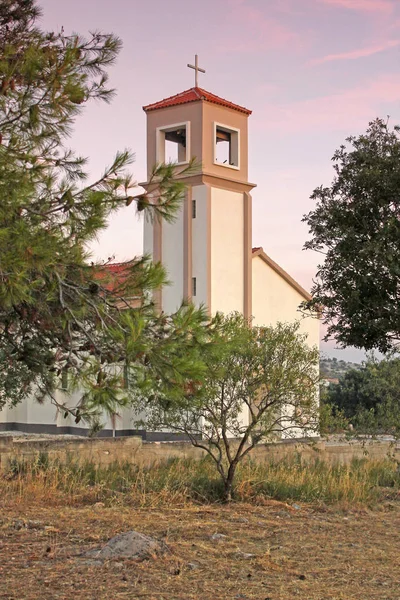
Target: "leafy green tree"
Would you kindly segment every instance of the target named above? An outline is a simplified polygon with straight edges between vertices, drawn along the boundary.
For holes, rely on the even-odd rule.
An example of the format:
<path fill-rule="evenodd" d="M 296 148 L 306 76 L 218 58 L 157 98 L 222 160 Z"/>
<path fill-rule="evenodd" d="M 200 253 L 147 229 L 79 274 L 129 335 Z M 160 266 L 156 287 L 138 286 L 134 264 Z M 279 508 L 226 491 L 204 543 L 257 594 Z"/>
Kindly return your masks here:
<path fill-rule="evenodd" d="M 326 403 L 343 412 L 345 416 L 354 426 L 357 432 L 366 434 L 389 433 L 397 435 L 400 433 L 400 358 L 387 358 L 381 361 L 371 358 L 364 364 L 363 368 L 347 372 L 337 385 L 328 386 L 327 392 Z"/>
<path fill-rule="evenodd" d="M 286 437 L 315 435 L 318 428 L 318 348 L 309 348 L 304 335 L 298 334 L 298 324 L 279 324 L 275 327 L 254 327 L 238 313 L 223 317 L 217 314 L 213 341 L 203 353 L 207 367 L 204 383 L 189 382 L 185 394 L 173 402 L 160 391 L 154 391 L 154 397 L 138 399 L 137 408 L 146 412 L 145 426 L 159 430 L 163 428 L 185 434 L 193 445 L 206 451 L 213 460 L 224 485 L 224 500 L 231 501 L 235 474 L 240 462 L 261 442 L 282 435 Z"/>
<path fill-rule="evenodd" d="M 370 124 L 365 134 L 347 139 L 349 147 L 343 145 L 334 153 L 333 160 L 336 175 L 330 187 L 317 187 L 311 197 L 316 203 L 316 208 L 303 218 L 308 225 L 312 236 L 304 248 L 315 250 L 324 255 L 324 262 L 319 266 L 316 281 L 312 290 L 312 300 L 305 304 L 306 308 L 320 311 L 324 322 L 327 326 L 327 338 L 332 337 L 345 346 L 350 345 L 367 349 L 378 349 L 384 353 L 396 347 L 400 339 L 400 128 L 396 126 L 391 130 L 385 121 L 378 119 Z"/>
<path fill-rule="evenodd" d="M 341 434 L 346 433 L 346 436 L 349 436 L 352 426 L 344 414 L 345 413 L 335 405 L 329 402 L 326 388 L 320 386 L 319 427 L 319 429 L 321 436 L 340 433 Z"/>
<path fill-rule="evenodd" d="M 88 182 L 86 160 L 74 154 L 65 143 L 76 118 L 87 104 L 96 100 L 109 102 L 115 92 L 107 86 L 107 70 L 117 57 L 122 42 L 113 35 L 94 32 L 89 37 L 42 31 L 38 26 L 39 11 L 35 0 L 3 0 L 0 5 L 0 407 L 7 402 L 16 403 L 34 390 L 39 400 L 49 396 L 57 403 L 55 394 L 62 372 L 68 371 L 72 387 L 83 389 L 80 405 L 67 409 L 78 419 L 105 410 L 111 414 L 128 402 L 132 388 L 153 384 L 173 394 L 181 390 L 187 378 L 200 375 L 203 368 L 194 347 L 205 340 L 207 317 L 205 312 L 186 305 L 170 316 L 157 314 L 152 301 L 152 291 L 166 281 L 162 265 L 153 265 L 148 259 L 134 260 L 125 266 L 122 279 L 115 280 L 104 265 L 92 262 L 86 247 L 105 227 L 110 214 L 122 207 L 131 204 L 152 218 L 172 220 L 181 203 L 184 187 L 176 178 L 174 165 L 155 165 L 149 194 L 134 196 L 135 183 L 127 170 L 133 158 L 127 150 L 117 153 L 114 161 L 96 181 Z M 129 370 L 131 387 L 121 386 L 121 369 L 124 365 Z M 176 348 L 185 350 L 184 361 Z M 191 173 L 195 167 L 192 162 L 186 169 Z"/>

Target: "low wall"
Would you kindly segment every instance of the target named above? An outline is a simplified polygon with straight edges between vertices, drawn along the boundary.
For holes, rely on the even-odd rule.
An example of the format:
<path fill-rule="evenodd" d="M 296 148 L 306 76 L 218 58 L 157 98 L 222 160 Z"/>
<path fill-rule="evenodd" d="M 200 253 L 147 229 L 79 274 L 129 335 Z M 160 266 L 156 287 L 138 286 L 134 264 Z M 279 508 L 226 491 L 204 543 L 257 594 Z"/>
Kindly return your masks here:
<path fill-rule="evenodd" d="M 185 442 L 144 442 L 140 437 L 110 438 L 81 438 L 33 439 L 8 436 L 0 438 L 0 470 L 6 469 L 11 460 L 31 461 L 44 452 L 50 459 L 58 459 L 63 462 L 70 458 L 82 462 L 90 461 L 100 465 L 106 465 L 116 461 L 128 461 L 141 466 L 150 466 L 156 462 L 172 458 L 190 458 L 199 459 L 205 452 Z M 372 459 L 381 459 L 391 456 L 400 462 L 400 443 L 394 444 L 387 441 L 375 441 L 364 444 L 357 442 L 348 443 L 339 441 L 335 442 L 318 441 L 311 445 L 302 444 L 296 441 L 259 445 L 251 452 L 250 457 L 257 461 L 280 460 L 299 452 L 305 460 L 319 459 L 332 463 L 336 462 L 349 463 L 354 458 L 368 457 Z"/>

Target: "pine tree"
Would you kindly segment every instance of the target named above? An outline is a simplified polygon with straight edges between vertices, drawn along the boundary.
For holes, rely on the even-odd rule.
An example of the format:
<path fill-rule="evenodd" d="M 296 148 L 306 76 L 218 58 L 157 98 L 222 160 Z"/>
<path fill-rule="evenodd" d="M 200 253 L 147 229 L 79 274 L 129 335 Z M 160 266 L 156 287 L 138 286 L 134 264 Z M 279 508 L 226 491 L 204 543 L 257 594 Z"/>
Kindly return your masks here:
<path fill-rule="evenodd" d="M 86 245 L 104 228 L 111 213 L 129 204 L 155 218 L 173 219 L 180 205 L 184 188 L 176 179 L 174 165 L 158 165 L 154 168 L 152 194 L 137 197 L 133 195 L 134 182 L 127 169 L 133 159 L 128 150 L 117 153 L 114 161 L 96 181 L 89 183 L 85 170 L 86 160 L 74 154 L 66 144 L 74 120 L 88 103 L 95 100 L 111 101 L 114 91 L 107 86 L 107 69 L 115 60 L 121 47 L 121 41 L 113 35 L 94 32 L 89 37 L 42 31 L 37 24 L 40 13 L 35 0 L 3 0 L 0 6 L 0 406 L 8 402 L 15 404 L 34 390 L 39 401 L 49 396 L 57 404 L 55 392 L 63 372 L 68 372 L 70 387 L 83 389 L 79 406 L 67 409 L 78 419 L 97 414 L 102 409 L 112 413 L 129 401 L 130 394 L 164 385 L 171 395 L 179 394 L 187 378 L 198 377 L 202 368 L 196 346 L 206 340 L 207 330 L 205 312 L 185 305 L 174 315 L 157 315 L 152 302 L 152 291 L 166 281 L 163 269 L 144 258 L 125 265 L 123 277 L 115 282 L 105 266 L 91 261 Z M 130 387 L 121 385 L 121 370 L 123 366 L 129 371 Z M 132 307 L 132 297 L 137 299 L 137 308 Z"/>

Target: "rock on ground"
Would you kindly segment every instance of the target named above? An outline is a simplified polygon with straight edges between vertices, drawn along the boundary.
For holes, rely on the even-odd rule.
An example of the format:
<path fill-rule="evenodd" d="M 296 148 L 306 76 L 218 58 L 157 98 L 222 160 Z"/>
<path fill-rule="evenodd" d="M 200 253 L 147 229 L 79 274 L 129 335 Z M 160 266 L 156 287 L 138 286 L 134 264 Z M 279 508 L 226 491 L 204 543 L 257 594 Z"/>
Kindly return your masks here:
<path fill-rule="evenodd" d="M 103 547 L 91 550 L 82 555 L 85 557 L 101 560 L 120 559 L 122 558 L 142 560 L 164 553 L 169 550 L 167 545 L 163 542 L 135 531 L 130 531 L 118 535 L 110 539 Z"/>

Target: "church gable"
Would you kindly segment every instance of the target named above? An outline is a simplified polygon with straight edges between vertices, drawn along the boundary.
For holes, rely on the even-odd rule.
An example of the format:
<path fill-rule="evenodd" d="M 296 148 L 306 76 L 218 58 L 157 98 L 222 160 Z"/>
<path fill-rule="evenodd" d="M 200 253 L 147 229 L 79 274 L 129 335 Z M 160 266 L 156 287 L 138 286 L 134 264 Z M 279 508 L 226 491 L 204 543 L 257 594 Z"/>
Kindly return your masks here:
<path fill-rule="evenodd" d="M 254 325 L 274 325 L 278 322 L 292 322 L 296 320 L 300 321 L 300 331 L 307 334 L 309 343 L 313 345 L 319 345 L 319 323 L 317 319 L 310 317 L 305 318 L 300 309 L 300 303 L 311 298 L 310 294 L 264 252 L 262 248 L 253 248 L 252 261 L 252 312 Z"/>
<path fill-rule="evenodd" d="M 269 267 L 288 284 L 302 296 L 302 300 L 311 300 L 311 295 L 283 269 L 265 253 L 262 247 L 256 247 L 252 249 L 252 259 L 259 257 L 263 263 L 264 263 Z"/>

